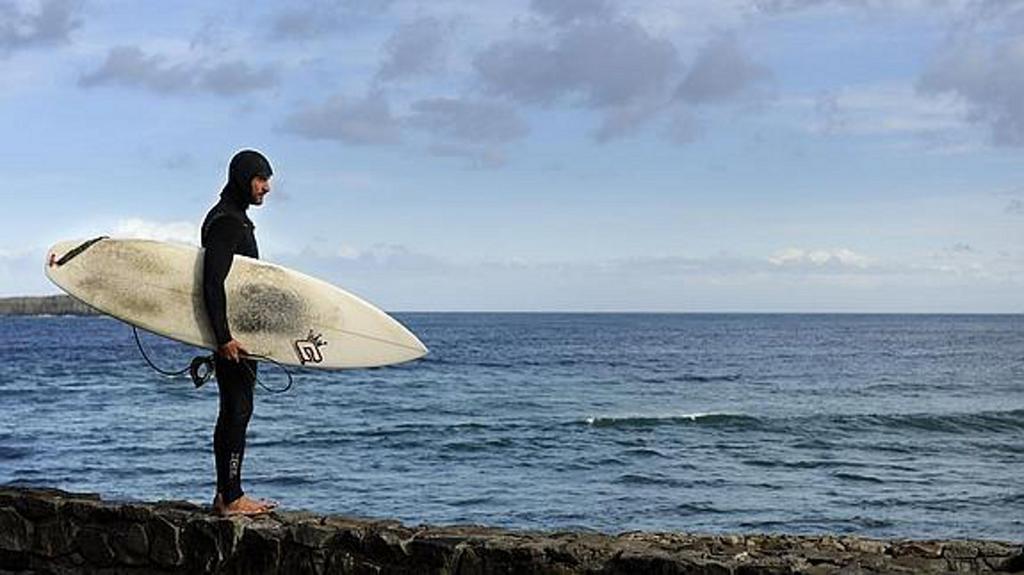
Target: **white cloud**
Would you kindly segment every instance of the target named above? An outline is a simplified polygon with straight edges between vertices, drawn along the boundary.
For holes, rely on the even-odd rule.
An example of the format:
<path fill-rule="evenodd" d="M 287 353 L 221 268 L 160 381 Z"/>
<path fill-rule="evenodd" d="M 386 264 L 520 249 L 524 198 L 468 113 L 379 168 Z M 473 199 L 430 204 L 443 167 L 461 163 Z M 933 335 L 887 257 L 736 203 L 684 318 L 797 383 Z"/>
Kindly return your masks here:
<path fill-rule="evenodd" d="M 831 249 L 807 249 L 790 247 L 779 251 L 768 258 L 769 262 L 776 266 L 795 266 L 809 268 L 842 267 L 860 269 L 867 269 L 874 261 L 874 259 L 845 248 Z"/>
<path fill-rule="evenodd" d="M 197 244 L 199 240 L 199 226 L 195 223 L 183 221 L 162 222 L 146 220 L 139 218 L 126 218 L 118 221 L 110 233 L 111 237 L 146 239 L 192 244 Z"/>

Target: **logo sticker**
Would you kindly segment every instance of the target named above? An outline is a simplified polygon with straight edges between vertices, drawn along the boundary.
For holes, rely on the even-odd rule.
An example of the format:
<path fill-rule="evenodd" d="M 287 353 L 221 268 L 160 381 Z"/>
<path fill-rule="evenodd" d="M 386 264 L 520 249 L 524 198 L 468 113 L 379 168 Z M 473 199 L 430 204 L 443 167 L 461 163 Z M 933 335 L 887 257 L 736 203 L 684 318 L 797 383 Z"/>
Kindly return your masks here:
<path fill-rule="evenodd" d="M 322 334 L 315 334 L 313 330 L 310 330 L 306 338 L 294 341 L 295 350 L 302 365 L 309 363 L 322 363 L 323 357 L 320 348 L 327 345 L 327 342 L 322 339 Z"/>

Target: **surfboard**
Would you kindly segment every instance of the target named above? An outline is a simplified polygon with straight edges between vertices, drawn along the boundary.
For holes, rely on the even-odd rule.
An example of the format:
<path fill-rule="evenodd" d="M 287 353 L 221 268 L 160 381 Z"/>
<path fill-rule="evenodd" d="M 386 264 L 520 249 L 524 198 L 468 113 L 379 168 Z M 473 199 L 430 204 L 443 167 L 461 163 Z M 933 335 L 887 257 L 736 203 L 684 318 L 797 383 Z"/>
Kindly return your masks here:
<path fill-rule="evenodd" d="M 228 322 L 233 336 L 251 354 L 265 356 L 285 365 L 330 369 L 377 367 L 409 361 L 426 355 L 427 349 L 411 331 L 371 303 L 332 284 L 279 265 L 235 254 L 225 285 Z M 202 295 L 203 249 L 194 246 L 140 239 L 99 238 L 59 242 L 48 250 L 45 275 L 69 295 L 106 314 L 143 329 L 191 345 L 209 349 L 218 347 L 209 324 Z"/>

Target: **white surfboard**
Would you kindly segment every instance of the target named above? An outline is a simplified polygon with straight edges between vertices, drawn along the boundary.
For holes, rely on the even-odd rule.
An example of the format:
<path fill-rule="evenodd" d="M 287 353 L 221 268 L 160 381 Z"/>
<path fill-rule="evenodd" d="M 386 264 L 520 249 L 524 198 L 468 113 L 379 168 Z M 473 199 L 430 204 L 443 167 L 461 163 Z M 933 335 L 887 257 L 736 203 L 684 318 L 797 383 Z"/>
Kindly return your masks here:
<path fill-rule="evenodd" d="M 283 364 L 319 368 L 357 368 L 382 366 L 416 359 L 426 354 L 427 348 L 404 326 L 373 305 L 333 285 L 282 266 L 236 255 L 225 282 L 228 322 L 233 336 L 252 354 L 265 356 Z M 215 350 L 216 342 L 208 321 L 202 294 L 203 249 L 197 247 L 149 240 L 97 238 L 89 241 L 61 241 L 48 250 L 46 276 L 65 292 L 100 311 L 138 327 L 195 346 Z"/>

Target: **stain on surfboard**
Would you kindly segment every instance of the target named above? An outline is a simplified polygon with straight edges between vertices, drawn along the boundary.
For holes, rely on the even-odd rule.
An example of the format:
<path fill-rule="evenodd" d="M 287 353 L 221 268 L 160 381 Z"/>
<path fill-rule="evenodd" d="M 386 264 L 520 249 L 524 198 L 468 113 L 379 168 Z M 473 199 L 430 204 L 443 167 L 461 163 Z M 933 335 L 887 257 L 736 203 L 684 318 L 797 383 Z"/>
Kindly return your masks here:
<path fill-rule="evenodd" d="M 291 291 L 266 283 L 247 283 L 233 290 L 229 296 L 229 323 L 233 330 L 250 333 L 263 333 L 268 332 L 284 334 L 290 334 L 303 331 L 306 321 L 307 311 L 305 302 Z"/>

